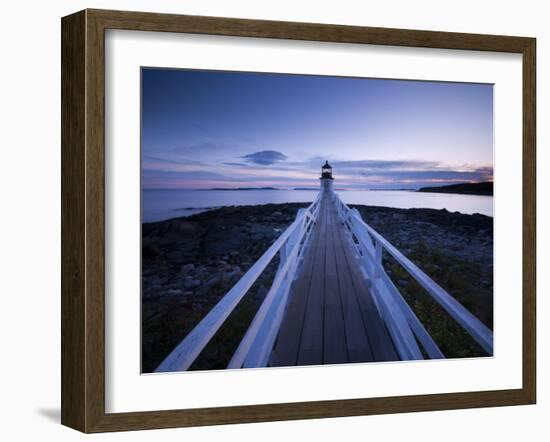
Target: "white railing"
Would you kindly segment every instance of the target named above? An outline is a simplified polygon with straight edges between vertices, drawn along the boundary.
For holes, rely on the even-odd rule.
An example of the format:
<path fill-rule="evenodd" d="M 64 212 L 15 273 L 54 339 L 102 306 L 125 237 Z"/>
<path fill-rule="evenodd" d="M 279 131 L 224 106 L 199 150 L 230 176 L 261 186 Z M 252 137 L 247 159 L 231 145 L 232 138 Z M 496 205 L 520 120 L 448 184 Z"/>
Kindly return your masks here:
<path fill-rule="evenodd" d="M 266 366 L 281 323 L 291 283 L 295 276 L 296 270 L 307 244 L 318 213 L 322 192 L 319 193 L 315 201 L 305 209 L 299 209 L 295 220 L 227 293 L 221 299 L 189 334 L 184 338 L 155 370 L 157 372 L 183 371 L 188 369 L 242 299 L 267 266 L 279 252 L 280 257 L 279 266 L 271 286 L 240 344 L 229 363 L 228 368 L 253 367 Z"/>
<path fill-rule="evenodd" d="M 466 330 L 469 334 L 489 355 L 493 354 L 493 332 L 442 288 L 362 219 L 357 209 L 350 209 L 334 192 L 333 197 L 339 215 L 345 226 L 351 241 L 355 245 L 362 269 L 370 284 L 377 307 L 387 326 L 401 359 L 406 360 L 424 358 L 418 342 L 430 358 L 444 358 L 443 354 L 405 300 L 384 269 L 382 263 L 383 249 L 387 252 L 420 284 L 433 299 L 441 305 L 452 318 Z"/>

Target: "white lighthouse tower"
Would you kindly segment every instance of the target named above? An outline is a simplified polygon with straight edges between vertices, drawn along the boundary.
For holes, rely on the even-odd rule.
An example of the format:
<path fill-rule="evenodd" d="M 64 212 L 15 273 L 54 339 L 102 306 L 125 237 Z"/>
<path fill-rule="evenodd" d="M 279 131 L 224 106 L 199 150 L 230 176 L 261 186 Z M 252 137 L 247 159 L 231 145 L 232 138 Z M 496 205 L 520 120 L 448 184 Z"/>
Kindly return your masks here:
<path fill-rule="evenodd" d="M 333 181 L 334 179 L 332 175 L 332 168 L 328 162 L 327 160 L 324 165 L 322 167 L 322 171 L 320 179 L 321 185 L 321 190 L 324 192 L 328 192 L 332 193 L 333 189 Z"/>

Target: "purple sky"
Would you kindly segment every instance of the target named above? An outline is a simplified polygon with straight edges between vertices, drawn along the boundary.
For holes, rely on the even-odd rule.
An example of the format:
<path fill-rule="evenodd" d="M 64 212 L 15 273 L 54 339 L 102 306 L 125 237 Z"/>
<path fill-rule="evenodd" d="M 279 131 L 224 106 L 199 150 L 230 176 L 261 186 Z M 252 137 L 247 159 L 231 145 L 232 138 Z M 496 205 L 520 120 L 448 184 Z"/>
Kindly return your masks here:
<path fill-rule="evenodd" d="M 327 160 L 332 164 L 336 187 L 362 189 L 385 188 L 417 188 L 422 186 L 450 184 L 458 182 L 493 180 L 493 85 L 272 74 L 152 69 L 142 69 L 142 188 L 282 187 L 317 187 L 321 165 Z"/>

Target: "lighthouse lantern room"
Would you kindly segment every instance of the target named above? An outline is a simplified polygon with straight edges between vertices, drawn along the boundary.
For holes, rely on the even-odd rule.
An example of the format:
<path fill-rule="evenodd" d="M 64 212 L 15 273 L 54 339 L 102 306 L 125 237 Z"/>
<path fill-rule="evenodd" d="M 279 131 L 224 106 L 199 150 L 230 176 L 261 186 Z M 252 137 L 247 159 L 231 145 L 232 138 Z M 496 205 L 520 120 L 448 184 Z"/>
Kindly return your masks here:
<path fill-rule="evenodd" d="M 321 183 L 321 190 L 323 191 L 327 191 L 332 192 L 333 188 L 333 179 L 334 179 L 332 175 L 332 166 L 326 161 L 324 165 L 322 167 L 322 171 L 320 179 Z"/>

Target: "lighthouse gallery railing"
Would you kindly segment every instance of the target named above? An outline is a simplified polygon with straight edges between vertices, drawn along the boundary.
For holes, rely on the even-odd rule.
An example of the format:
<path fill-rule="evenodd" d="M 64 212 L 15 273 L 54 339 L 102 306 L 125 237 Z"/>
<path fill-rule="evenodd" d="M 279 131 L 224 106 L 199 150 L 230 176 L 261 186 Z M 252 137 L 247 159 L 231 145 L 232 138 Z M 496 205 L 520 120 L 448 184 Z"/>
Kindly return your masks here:
<path fill-rule="evenodd" d="M 296 273 L 296 268 L 306 247 L 318 214 L 322 192 L 319 192 L 317 198 L 309 207 L 300 209 L 294 221 L 228 292 L 221 299 L 201 321 L 175 348 L 157 368 L 154 372 L 184 371 L 188 369 L 275 256 L 279 254 L 279 265 L 271 286 L 240 344 L 229 363 L 228 368 L 255 367 L 266 366 L 282 320 L 290 287 Z"/>

